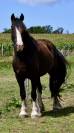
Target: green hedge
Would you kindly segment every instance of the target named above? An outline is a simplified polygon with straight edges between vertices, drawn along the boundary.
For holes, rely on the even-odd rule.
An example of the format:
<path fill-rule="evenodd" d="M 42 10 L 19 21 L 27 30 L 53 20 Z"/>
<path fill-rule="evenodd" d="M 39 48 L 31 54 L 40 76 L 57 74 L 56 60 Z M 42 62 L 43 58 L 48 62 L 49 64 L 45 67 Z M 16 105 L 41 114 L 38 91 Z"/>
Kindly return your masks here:
<path fill-rule="evenodd" d="M 13 47 L 11 43 L 6 43 L 8 44 L 4 43 L 3 44 L 1 43 L 0 46 L 0 57 L 2 54 L 2 45 L 3 45 L 3 56 L 11 56 L 13 53 Z M 67 43 L 69 44 L 64 43 L 60 43 L 55 46 L 60 50 L 62 49 L 65 50 L 70 50 L 70 51 L 74 50 L 74 44 L 73 43 L 71 44 Z"/>
<path fill-rule="evenodd" d="M 2 55 L 2 45 L 3 45 L 3 56 L 8 56 L 12 55 L 13 51 L 13 47 L 12 44 L 9 43 L 7 44 L 4 43 L 2 44 L 0 44 L 0 55 Z"/>

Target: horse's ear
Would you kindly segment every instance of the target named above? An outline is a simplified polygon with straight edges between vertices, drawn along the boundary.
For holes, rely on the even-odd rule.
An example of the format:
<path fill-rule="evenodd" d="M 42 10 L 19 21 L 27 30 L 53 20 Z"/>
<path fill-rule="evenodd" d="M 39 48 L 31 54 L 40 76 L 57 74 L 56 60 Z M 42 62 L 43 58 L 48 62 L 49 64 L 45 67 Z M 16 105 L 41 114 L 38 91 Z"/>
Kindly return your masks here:
<path fill-rule="evenodd" d="M 14 14 L 12 14 L 11 16 L 11 20 L 12 22 L 15 18 Z"/>
<path fill-rule="evenodd" d="M 21 14 L 20 19 L 22 22 L 24 20 L 24 16 L 25 15 Z"/>

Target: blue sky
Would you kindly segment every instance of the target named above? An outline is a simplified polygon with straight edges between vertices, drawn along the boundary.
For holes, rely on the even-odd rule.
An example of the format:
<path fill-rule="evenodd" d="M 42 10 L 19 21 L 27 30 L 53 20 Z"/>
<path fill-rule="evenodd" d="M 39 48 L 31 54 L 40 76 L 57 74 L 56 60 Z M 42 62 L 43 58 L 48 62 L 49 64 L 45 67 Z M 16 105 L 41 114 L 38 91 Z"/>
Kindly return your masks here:
<path fill-rule="evenodd" d="M 68 29 L 70 33 L 74 33 L 74 0 L 8 0 L 4 1 L 6 0 L 1 0 L 0 5 L 0 32 L 3 31 L 4 28 L 10 28 L 11 24 L 11 20 L 10 20 L 12 12 L 13 14 L 14 12 L 16 16 L 18 16 L 22 13 L 23 13 L 25 18 L 24 22 L 27 27 L 39 25 L 49 25 L 53 26 L 54 30 L 55 29 L 59 27 L 63 27 L 65 29 L 64 31 L 65 33 Z"/>

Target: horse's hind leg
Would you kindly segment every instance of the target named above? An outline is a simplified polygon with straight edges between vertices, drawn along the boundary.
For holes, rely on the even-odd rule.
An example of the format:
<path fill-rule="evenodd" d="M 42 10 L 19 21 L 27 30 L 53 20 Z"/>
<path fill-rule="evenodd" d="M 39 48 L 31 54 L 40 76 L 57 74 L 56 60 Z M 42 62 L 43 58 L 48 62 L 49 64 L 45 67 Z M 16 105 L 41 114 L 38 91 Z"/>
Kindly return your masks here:
<path fill-rule="evenodd" d="M 20 94 L 22 102 L 21 109 L 19 116 L 24 116 L 24 117 L 28 116 L 27 109 L 26 98 L 26 94 L 25 90 L 24 81 L 21 77 L 17 76 L 16 78 L 20 88 Z"/>
<path fill-rule="evenodd" d="M 56 78 L 50 77 L 50 86 L 51 96 L 53 99 L 53 110 L 57 110 L 62 108 L 62 106 L 60 102 L 60 94 L 59 96 L 60 91 L 60 87 L 62 83 L 58 78 L 58 80 L 54 79 Z"/>
<path fill-rule="evenodd" d="M 43 110 L 44 112 L 44 103 L 43 105 L 41 94 L 42 96 L 42 86 L 39 80 L 38 84 L 37 95 L 37 101 L 39 105 L 41 113 Z"/>

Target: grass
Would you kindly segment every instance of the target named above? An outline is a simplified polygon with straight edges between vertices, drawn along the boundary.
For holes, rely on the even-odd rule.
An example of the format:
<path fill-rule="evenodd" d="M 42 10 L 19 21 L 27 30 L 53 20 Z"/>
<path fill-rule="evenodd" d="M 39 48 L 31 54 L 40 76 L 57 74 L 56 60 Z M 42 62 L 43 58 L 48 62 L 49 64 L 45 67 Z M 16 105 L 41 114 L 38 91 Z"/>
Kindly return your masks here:
<path fill-rule="evenodd" d="M 19 114 L 21 102 L 20 100 L 19 89 L 18 85 L 16 81 L 14 73 L 11 65 L 12 57 L 0 57 L 0 133 L 34 133 L 32 132 L 39 133 L 74 133 L 74 56 L 70 56 L 66 58 L 71 62 L 71 70 L 70 74 L 68 78 L 67 84 L 64 87 L 63 85 L 64 90 L 62 93 L 63 98 L 64 100 L 62 103 L 64 108 L 61 110 L 57 112 L 53 112 L 52 109 L 52 104 L 53 102 L 51 98 L 50 99 L 50 95 L 48 87 L 48 75 L 45 75 L 45 76 L 41 78 L 41 80 L 43 87 L 43 96 L 42 94 L 44 104 L 45 106 L 45 112 L 44 112 L 42 117 L 41 118 L 31 119 L 30 116 L 32 105 L 30 95 L 30 90 L 27 90 L 28 95 L 29 93 L 28 101 L 29 113 L 29 117 L 27 118 L 19 118 L 18 114 Z"/>

